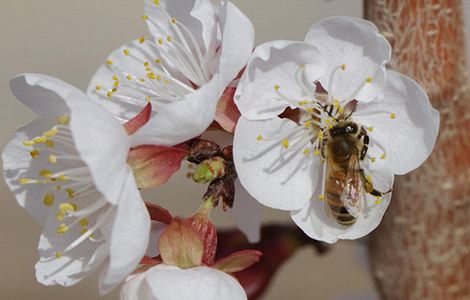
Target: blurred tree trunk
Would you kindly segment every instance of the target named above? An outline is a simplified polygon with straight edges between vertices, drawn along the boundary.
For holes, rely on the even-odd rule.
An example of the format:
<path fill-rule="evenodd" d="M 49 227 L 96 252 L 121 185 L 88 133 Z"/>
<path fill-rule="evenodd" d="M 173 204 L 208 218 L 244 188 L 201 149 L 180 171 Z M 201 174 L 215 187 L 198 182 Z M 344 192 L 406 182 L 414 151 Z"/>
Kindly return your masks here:
<path fill-rule="evenodd" d="M 434 106 L 440 111 L 441 117 L 440 135 L 432 156 L 422 167 L 408 175 L 396 178 L 393 199 L 380 227 L 371 235 L 370 252 L 373 269 L 380 292 L 385 299 L 470 299 L 470 91 L 467 74 L 462 2 L 458 0 L 365 0 L 365 17 L 375 23 L 392 44 L 394 52 L 390 67 L 414 78 L 426 89 Z"/>

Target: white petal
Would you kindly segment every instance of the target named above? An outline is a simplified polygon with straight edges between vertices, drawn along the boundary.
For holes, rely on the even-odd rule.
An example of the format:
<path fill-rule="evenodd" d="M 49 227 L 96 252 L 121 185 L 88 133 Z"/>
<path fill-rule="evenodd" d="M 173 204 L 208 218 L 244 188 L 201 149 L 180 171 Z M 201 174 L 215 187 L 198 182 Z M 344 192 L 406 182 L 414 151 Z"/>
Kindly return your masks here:
<path fill-rule="evenodd" d="M 389 72 L 387 87 L 383 96 L 379 101 L 359 105 L 357 112 L 353 116 L 355 121 L 367 127 L 373 127 L 373 131 L 369 133 L 372 141 L 376 140 L 384 147 L 387 153 L 386 158 L 391 166 L 394 173 L 399 175 L 408 173 L 422 164 L 430 155 L 434 146 L 439 131 L 439 112 L 433 109 L 425 92 L 414 80 L 395 72 Z M 395 118 L 391 119 L 392 113 Z"/>
<path fill-rule="evenodd" d="M 305 81 L 311 84 L 320 77 L 324 70 L 324 65 L 323 60 L 318 49 L 306 43 L 301 42 L 283 41 L 276 41 L 263 44 L 256 48 L 240 81 L 238 87 L 235 97 L 235 102 L 243 116 L 249 119 L 256 120 L 271 118 L 278 115 L 287 107 L 292 105 L 277 94 L 275 86 L 279 85 L 279 91 L 295 101 L 302 101 L 306 97 L 311 96 L 315 89 L 314 85 L 311 85 L 310 93 L 306 93 L 301 87 L 296 78 L 296 74 L 299 70 L 300 65 L 305 65 L 306 79 Z"/>
<path fill-rule="evenodd" d="M 358 218 L 355 224 L 350 227 L 345 227 L 340 225 L 326 214 L 325 209 L 325 201 L 318 200 L 322 190 L 318 189 L 310 202 L 300 210 L 291 212 L 291 216 L 295 223 L 311 238 L 329 243 L 334 243 L 339 239 L 357 239 L 368 234 L 378 226 L 390 202 L 391 194 L 389 193 L 381 198 L 380 203 L 376 203 L 377 199 L 373 196 L 367 194 L 364 212 Z M 394 175 L 386 161 L 377 161 L 373 163 L 365 161 L 360 165 L 365 171 L 366 175 L 370 175 L 375 189 L 386 193 L 393 185 Z M 376 155 L 374 148 L 371 152 Z"/>
<path fill-rule="evenodd" d="M 235 185 L 235 196 L 234 205 L 231 212 L 239 229 L 246 235 L 250 243 L 255 243 L 259 241 L 260 237 L 261 226 L 262 216 L 261 217 L 262 208 L 258 201 L 251 196 L 240 183 L 239 180 L 236 180 Z"/>
<path fill-rule="evenodd" d="M 269 120 L 257 121 L 251 121 L 241 116 L 237 126 L 234 139 L 234 161 L 240 181 L 249 193 L 262 204 L 273 208 L 287 210 L 294 210 L 302 208 L 310 199 L 315 189 L 319 171 L 320 160 L 316 157 L 304 155 L 303 151 L 309 141 L 307 136 L 301 139 L 295 139 L 290 137 L 303 129 L 292 121 L 275 117 Z M 290 145 L 288 150 L 280 142 L 289 137 Z M 258 140 L 261 136 L 263 140 Z"/>
<path fill-rule="evenodd" d="M 62 81 L 45 75 L 37 74 L 23 74 L 13 78 L 10 82 L 10 87 L 16 98 L 17 98 L 41 117 L 55 117 L 67 114 L 68 110 L 63 100 L 64 98 L 78 96 L 83 94 L 80 90 Z"/>
<path fill-rule="evenodd" d="M 30 152 L 33 148 L 26 147 L 21 143 L 26 140 L 30 140 L 35 137 L 39 136 L 56 124 L 55 120 L 47 119 L 39 119 L 22 127 L 17 130 L 14 138 L 7 145 L 2 153 L 3 165 L 3 172 L 6 183 L 15 196 L 19 205 L 24 208 L 42 225 L 46 224 L 47 216 L 50 212 L 50 208 L 44 205 L 42 200 L 45 195 L 44 186 L 31 184 L 27 185 L 21 185 L 18 180 L 21 178 L 37 178 L 39 169 L 47 169 L 50 165 L 45 156 L 41 155 L 36 159 L 32 159 Z"/>
<path fill-rule="evenodd" d="M 123 300 L 144 300 L 149 298 L 147 298 L 142 296 L 142 289 L 141 285 L 145 278 L 147 274 L 146 272 L 143 272 L 138 274 L 132 275 L 127 278 L 126 282 L 121 289 L 120 294 L 120 299 Z"/>
<path fill-rule="evenodd" d="M 135 269 L 144 255 L 148 246 L 150 227 L 150 218 L 146 208 L 135 183 L 132 173 L 130 171 L 122 190 L 115 218 L 112 222 L 109 232 L 110 236 L 105 239 L 109 242 L 109 261 L 102 271 L 100 278 L 100 292 L 104 294 L 110 291 Z"/>
<path fill-rule="evenodd" d="M 385 64 L 390 60 L 391 54 L 391 47 L 385 38 L 379 34 L 376 26 L 371 22 L 361 19 L 349 17 L 331 17 L 314 24 L 307 34 L 305 41 L 319 48 L 328 63 L 328 69 L 320 81 L 323 87 L 336 98 L 343 102 L 354 98 L 361 102 L 367 102 L 373 100 L 377 95 L 380 86 L 384 83 L 385 77 Z M 368 77 L 372 77 L 372 82 L 365 84 Z M 331 89 L 328 91 L 331 79 L 333 78 Z M 345 70 L 339 68 L 344 64 Z"/>
<path fill-rule="evenodd" d="M 254 44 L 254 29 L 249 19 L 234 5 L 230 2 L 226 1 L 222 6 L 220 19 L 222 35 L 222 41 L 220 51 L 220 59 L 218 71 L 221 77 L 220 83 L 224 89 L 237 75 L 247 63 L 250 56 L 253 50 Z"/>
<path fill-rule="evenodd" d="M 147 124 L 131 137 L 133 145 L 145 144 L 174 145 L 186 141 L 199 135 L 211 124 L 214 119 L 218 101 L 223 92 L 219 87 L 219 79 L 216 74 L 210 82 L 204 85 L 194 92 L 186 96 L 185 99 L 160 106 Z"/>
<path fill-rule="evenodd" d="M 160 264 L 147 271 L 145 282 L 141 285 L 146 285 L 148 289 L 152 291 L 154 298 L 150 299 L 169 300 L 180 299 L 203 300 L 239 300 L 247 298 L 243 289 L 236 279 L 229 275 L 220 271 L 210 268 L 202 266 L 183 270 L 176 267 Z"/>
<path fill-rule="evenodd" d="M 170 17 L 175 17 L 177 21 L 182 23 L 191 31 L 203 52 L 205 54 L 216 36 L 216 16 L 214 8 L 210 0 L 180 0 L 176 1 L 164 0 L 159 0 L 159 6 L 166 9 Z M 162 38 L 162 31 L 155 28 L 155 22 L 165 32 L 169 33 L 174 32 L 170 29 L 172 25 L 167 15 L 163 13 L 162 9 L 156 6 L 154 0 L 145 0 L 145 13 L 149 18 L 148 23 L 150 31 L 155 38 Z"/>

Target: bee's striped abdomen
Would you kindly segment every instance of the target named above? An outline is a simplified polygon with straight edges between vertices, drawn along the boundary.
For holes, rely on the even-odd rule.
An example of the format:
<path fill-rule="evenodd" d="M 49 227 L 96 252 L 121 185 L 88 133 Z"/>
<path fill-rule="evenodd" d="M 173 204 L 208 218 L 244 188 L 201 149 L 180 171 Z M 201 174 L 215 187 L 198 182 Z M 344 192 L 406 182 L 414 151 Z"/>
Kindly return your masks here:
<path fill-rule="evenodd" d="M 347 210 L 344 206 L 341 200 L 341 193 L 343 188 L 337 178 L 329 177 L 326 184 L 326 200 L 327 210 L 328 214 L 340 224 L 344 226 L 352 226 L 356 222 L 356 218 L 350 214 L 349 214 Z"/>

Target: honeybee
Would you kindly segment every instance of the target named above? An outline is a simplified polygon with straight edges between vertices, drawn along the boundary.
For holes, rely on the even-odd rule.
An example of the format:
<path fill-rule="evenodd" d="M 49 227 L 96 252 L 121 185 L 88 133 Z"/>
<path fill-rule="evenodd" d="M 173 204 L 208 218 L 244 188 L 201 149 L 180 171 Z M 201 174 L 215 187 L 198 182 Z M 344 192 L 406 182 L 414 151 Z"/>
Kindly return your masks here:
<path fill-rule="evenodd" d="M 331 116 L 332 106 L 325 106 L 321 108 L 334 119 L 334 123 L 330 128 L 326 130 L 325 138 L 325 143 L 322 149 L 322 156 L 326 160 L 325 197 L 325 208 L 327 215 L 343 226 L 349 227 L 353 225 L 363 210 L 365 205 L 366 193 L 380 197 L 391 192 L 391 188 L 388 192 L 381 192 L 375 189 L 371 181 L 367 179 L 364 172 L 359 163 L 366 156 L 370 139 L 365 128 L 349 120 L 357 105 L 357 101 L 353 100 L 346 105 L 342 114 L 338 118 Z"/>

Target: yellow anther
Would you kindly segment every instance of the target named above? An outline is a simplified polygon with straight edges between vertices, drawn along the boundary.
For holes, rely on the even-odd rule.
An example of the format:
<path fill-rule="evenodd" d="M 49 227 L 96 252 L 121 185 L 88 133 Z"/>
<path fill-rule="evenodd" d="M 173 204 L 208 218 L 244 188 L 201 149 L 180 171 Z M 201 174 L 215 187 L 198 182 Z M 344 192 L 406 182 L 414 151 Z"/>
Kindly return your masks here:
<path fill-rule="evenodd" d="M 145 98 L 146 102 L 150 102 L 151 101 L 151 97 L 150 96 L 146 96 Z"/>
<path fill-rule="evenodd" d="M 160 75 L 157 75 L 156 78 L 157 81 L 160 81 L 162 79 Z"/>
<path fill-rule="evenodd" d="M 55 198 L 54 194 L 51 193 L 47 193 L 47 195 L 46 193 L 43 199 L 43 203 L 44 205 L 49 207 L 52 206 L 55 200 Z"/>
<path fill-rule="evenodd" d="M 161 38 L 158 39 L 158 44 L 163 45 L 163 39 Z"/>
<path fill-rule="evenodd" d="M 289 143 L 288 139 L 283 139 L 281 142 L 282 146 L 287 149 L 289 147 Z"/>
<path fill-rule="evenodd" d="M 53 175 L 51 171 L 47 169 L 43 169 L 38 171 L 38 175 L 42 177 L 49 178 L 53 176 L 51 175 Z"/>
<path fill-rule="evenodd" d="M 174 17 L 171 18 L 171 23 L 174 24 L 176 24 L 177 23 L 177 19 Z"/>
<path fill-rule="evenodd" d="M 396 114 L 395 113 L 391 113 L 390 116 L 391 119 L 395 119 L 396 118 Z"/>
<path fill-rule="evenodd" d="M 304 126 L 307 128 L 310 128 L 312 126 L 312 122 L 313 121 L 309 120 L 304 122 Z"/>
<path fill-rule="evenodd" d="M 309 155 L 310 153 L 310 149 L 307 148 L 303 150 L 303 154 L 305 155 Z"/>
<path fill-rule="evenodd" d="M 280 87 L 277 83 L 274 87 L 274 90 L 278 91 L 280 88 Z"/>
<path fill-rule="evenodd" d="M 172 36 L 170 35 L 168 35 L 166 39 L 167 39 L 168 42 L 172 42 Z"/>
<path fill-rule="evenodd" d="M 73 212 L 77 210 L 77 206 L 75 204 L 71 203 L 64 202 L 59 205 L 59 209 L 61 213 L 72 212 Z"/>
<path fill-rule="evenodd" d="M 68 199 L 73 199 L 75 196 L 75 191 L 71 188 L 67 188 L 65 191 L 67 194 Z"/>
<path fill-rule="evenodd" d="M 382 203 L 382 201 L 380 197 L 376 197 L 375 204 L 378 205 Z"/>
<path fill-rule="evenodd" d="M 65 233 L 69 230 L 68 226 L 64 224 L 60 224 L 57 228 L 56 232 L 59 234 L 63 234 Z"/>
<path fill-rule="evenodd" d="M 372 183 L 371 177 L 369 174 L 366 178 L 366 181 L 370 183 L 371 181 Z"/>
<path fill-rule="evenodd" d="M 56 254 L 55 255 L 56 259 L 58 259 L 62 257 L 62 252 L 58 251 L 54 253 Z"/>
<path fill-rule="evenodd" d="M 141 19 L 144 21 L 146 21 L 150 18 L 146 15 L 142 15 L 144 16 L 141 16 Z"/>
<path fill-rule="evenodd" d="M 90 221 L 86 218 L 83 218 L 79 220 L 79 224 L 83 227 L 88 226 L 89 222 Z"/>
<path fill-rule="evenodd" d="M 63 188 L 59 185 L 57 186 L 55 186 L 55 190 L 58 191 L 59 191 Z"/>
<path fill-rule="evenodd" d="M 68 125 L 70 121 L 70 116 L 68 115 L 64 115 L 57 118 L 57 123 L 60 125 Z"/>
<path fill-rule="evenodd" d="M 36 137 L 33 139 L 32 140 L 33 143 L 36 144 L 44 143 L 46 141 L 46 137 L 44 136 L 39 136 L 41 137 Z"/>
<path fill-rule="evenodd" d="M 30 147 L 34 145 L 35 144 L 31 141 L 25 140 L 27 141 L 23 141 L 22 144 L 27 147 Z"/>
<path fill-rule="evenodd" d="M 325 199 L 325 195 L 321 194 L 320 196 L 319 194 L 318 200 L 320 201 L 324 201 Z"/>
<path fill-rule="evenodd" d="M 299 67 L 300 69 L 304 69 L 305 68 L 305 64 L 300 64 Z"/>
<path fill-rule="evenodd" d="M 316 149 L 313 153 L 315 156 L 319 156 L 320 154 L 320 150 Z"/>
<path fill-rule="evenodd" d="M 143 83 L 145 82 L 145 79 L 143 78 L 139 78 L 138 80 Z"/>
<path fill-rule="evenodd" d="M 163 83 L 168 85 L 168 84 L 171 82 L 165 79 L 164 81 L 163 79 Z"/>
<path fill-rule="evenodd" d="M 260 141 L 263 140 L 263 136 L 260 134 L 259 134 L 256 139 L 258 140 L 256 141 Z"/>
<path fill-rule="evenodd" d="M 45 143 L 46 146 L 50 148 L 52 148 L 56 145 L 55 144 L 52 140 L 46 140 Z"/>
<path fill-rule="evenodd" d="M 155 63 L 160 64 L 161 62 L 161 60 L 160 59 L 157 59 L 156 58 Z"/>
<path fill-rule="evenodd" d="M 148 68 L 150 67 L 150 63 L 146 61 L 145 63 L 144 61 L 144 65 L 147 69 Z"/>
<path fill-rule="evenodd" d="M 129 49 L 125 49 L 124 48 L 123 53 L 125 56 L 129 56 L 130 52 Z"/>
<path fill-rule="evenodd" d="M 113 61 L 111 60 L 107 60 L 106 63 L 108 65 L 113 65 Z"/>
<path fill-rule="evenodd" d="M 107 93 L 107 97 L 110 98 L 112 98 L 114 93 L 112 91 L 108 91 Z"/>
<path fill-rule="evenodd" d="M 159 0 L 154 0 L 154 3 L 157 7 L 159 4 Z"/>
<path fill-rule="evenodd" d="M 119 81 L 119 79 L 117 75 L 113 75 L 112 78 L 114 81 Z"/>
<path fill-rule="evenodd" d="M 383 160 L 387 157 L 386 156 L 385 154 L 382 154 L 380 158 Z"/>
<path fill-rule="evenodd" d="M 373 164 L 376 160 L 376 157 L 371 157 L 370 159 Z"/>
<path fill-rule="evenodd" d="M 88 231 L 88 229 L 87 228 L 83 228 L 80 230 L 80 234 L 83 235 L 87 233 Z"/>
<path fill-rule="evenodd" d="M 344 64 L 343 64 L 340 66 L 343 71 L 346 69 L 346 65 Z"/>
<path fill-rule="evenodd" d="M 139 38 L 138 41 L 140 44 L 143 44 L 146 40 L 147 39 L 143 36 Z"/>
<path fill-rule="evenodd" d="M 156 79 L 156 75 L 152 72 L 148 72 L 146 76 L 150 79 Z"/>
<path fill-rule="evenodd" d="M 313 114 L 314 110 L 314 108 L 307 108 L 306 111 L 307 113 L 312 114 Z"/>
<path fill-rule="evenodd" d="M 115 81 L 114 83 L 114 87 L 119 87 L 120 84 L 119 81 Z"/>
<path fill-rule="evenodd" d="M 308 104 L 308 100 L 303 100 L 298 102 L 299 106 L 303 106 Z"/>
<path fill-rule="evenodd" d="M 56 181 L 63 181 L 61 182 L 65 181 L 68 181 L 68 177 L 63 174 L 59 175 L 57 178 L 56 176 Z"/>
<path fill-rule="evenodd" d="M 133 79 L 133 76 L 129 74 L 126 76 L 126 79 L 130 81 L 131 80 Z"/>
<path fill-rule="evenodd" d="M 366 129 L 370 132 L 371 132 L 375 129 L 371 126 Z"/>
<path fill-rule="evenodd" d="M 54 127 L 50 130 L 45 132 L 44 135 L 44 136 L 49 137 L 51 137 L 55 136 L 58 132 L 58 128 L 56 127 Z"/>
<path fill-rule="evenodd" d="M 372 81 L 372 77 L 370 76 L 366 78 L 366 83 L 371 83 Z"/>
<path fill-rule="evenodd" d="M 326 118 L 325 120 L 325 124 L 327 125 L 331 124 L 331 119 L 330 118 Z"/>
<path fill-rule="evenodd" d="M 95 89 L 96 91 L 100 91 L 102 88 L 102 86 L 100 85 L 96 85 Z"/>
<path fill-rule="evenodd" d="M 57 162 L 57 156 L 53 154 L 50 154 L 48 157 L 48 159 L 49 163 L 54 164 L 58 163 Z"/>
<path fill-rule="evenodd" d="M 40 151 L 35 149 L 35 150 L 30 151 L 30 154 L 33 159 L 37 158 L 40 154 Z"/>

